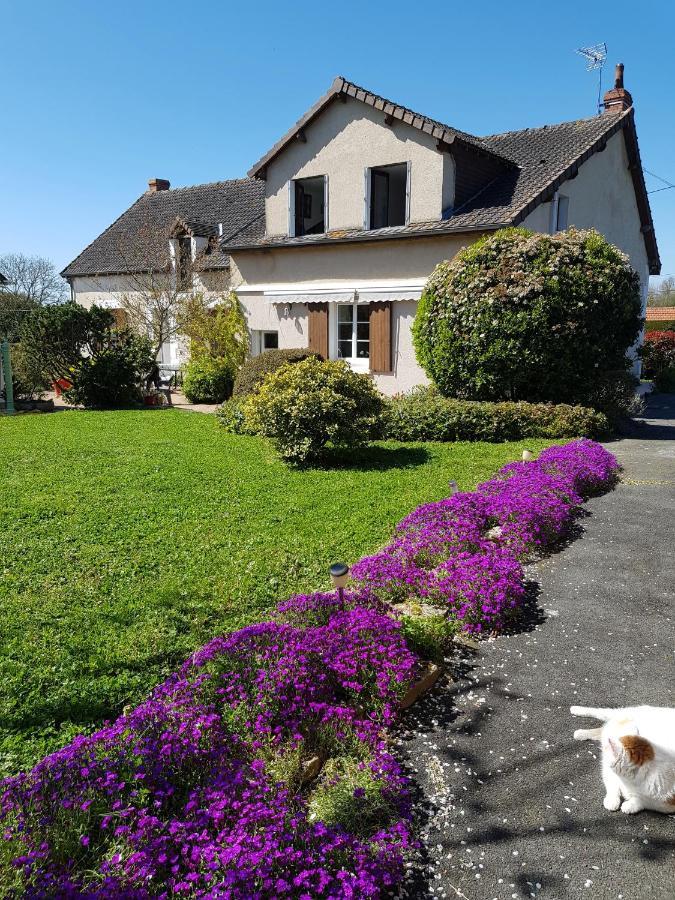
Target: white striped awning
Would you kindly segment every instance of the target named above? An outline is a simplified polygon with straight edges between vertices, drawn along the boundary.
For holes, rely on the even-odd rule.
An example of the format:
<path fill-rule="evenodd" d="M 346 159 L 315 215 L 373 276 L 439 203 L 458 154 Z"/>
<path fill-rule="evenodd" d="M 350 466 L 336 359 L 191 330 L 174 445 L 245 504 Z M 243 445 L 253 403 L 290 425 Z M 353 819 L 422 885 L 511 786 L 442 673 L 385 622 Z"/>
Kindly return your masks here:
<path fill-rule="evenodd" d="M 265 298 L 270 302 L 275 304 L 306 303 L 349 303 L 355 300 L 359 303 L 390 302 L 418 300 L 422 292 L 422 286 L 403 287 L 397 288 L 393 287 L 340 290 L 334 290 L 294 291 L 290 290 L 276 291 L 264 291 Z"/>

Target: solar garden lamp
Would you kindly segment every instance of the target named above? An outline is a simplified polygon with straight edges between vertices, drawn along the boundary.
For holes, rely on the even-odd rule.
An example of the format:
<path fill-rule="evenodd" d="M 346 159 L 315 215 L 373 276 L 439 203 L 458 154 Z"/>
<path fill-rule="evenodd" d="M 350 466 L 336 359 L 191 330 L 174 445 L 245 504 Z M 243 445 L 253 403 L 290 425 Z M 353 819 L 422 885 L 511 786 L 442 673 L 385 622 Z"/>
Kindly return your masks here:
<path fill-rule="evenodd" d="M 340 602 L 342 602 L 344 598 L 344 589 L 349 579 L 349 574 L 350 570 L 348 565 L 343 562 L 337 562 L 332 564 L 329 569 L 332 582 L 337 591 Z"/>
<path fill-rule="evenodd" d="M 533 452 L 528 449 L 524 449 L 522 453 L 522 460 L 525 461 L 531 461 L 535 458 Z"/>
<path fill-rule="evenodd" d="M 454 480 L 448 481 L 449 496 L 456 494 L 459 490 L 458 483 Z"/>

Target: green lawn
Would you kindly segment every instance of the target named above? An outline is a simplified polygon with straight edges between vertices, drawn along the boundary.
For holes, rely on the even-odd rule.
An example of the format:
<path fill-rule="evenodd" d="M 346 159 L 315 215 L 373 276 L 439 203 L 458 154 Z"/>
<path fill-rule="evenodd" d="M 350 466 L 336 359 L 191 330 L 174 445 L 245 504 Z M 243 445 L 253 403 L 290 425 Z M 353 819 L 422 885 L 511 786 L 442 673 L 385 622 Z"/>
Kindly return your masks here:
<path fill-rule="evenodd" d="M 338 559 L 353 561 L 385 542 L 394 523 L 417 504 L 444 496 L 449 478 L 468 488 L 520 454 L 523 444 L 379 445 L 320 469 L 289 471 L 262 440 L 227 435 L 219 431 L 213 417 L 170 410 L 99 413 L 73 412 L 0 419 L 0 773 L 26 766 L 73 735 L 119 713 L 125 705 L 137 701 L 191 651 L 212 636 L 262 617 L 268 608 L 291 593 L 327 587 L 327 565 Z"/>

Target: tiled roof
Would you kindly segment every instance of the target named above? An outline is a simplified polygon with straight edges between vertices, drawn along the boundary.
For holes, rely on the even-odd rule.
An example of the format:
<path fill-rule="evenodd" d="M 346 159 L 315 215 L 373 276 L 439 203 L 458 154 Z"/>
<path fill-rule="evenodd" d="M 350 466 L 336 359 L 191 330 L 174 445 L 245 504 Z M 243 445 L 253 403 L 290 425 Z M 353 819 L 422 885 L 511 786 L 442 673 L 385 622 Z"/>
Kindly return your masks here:
<path fill-rule="evenodd" d="M 675 307 L 647 307 L 646 314 L 646 321 L 666 321 L 675 320 Z"/>
<path fill-rule="evenodd" d="M 352 98 L 383 112 L 384 116 L 407 124 L 431 136 L 441 143 L 451 146 L 456 140 L 478 153 L 500 159 L 508 166 L 511 161 L 479 138 L 386 99 L 339 76 L 334 79 L 330 88 L 248 172 L 249 176 L 261 177 L 266 167 L 284 148 L 287 144 L 301 136 L 303 129 L 323 111 L 326 106 L 338 99 Z"/>
<path fill-rule="evenodd" d="M 262 236 L 244 228 L 237 238 L 224 244 L 229 250 L 259 247 L 279 247 L 388 239 L 406 237 L 486 230 L 518 224 L 540 203 L 549 199 L 562 182 L 575 176 L 579 167 L 590 155 L 602 149 L 607 140 L 621 128 L 625 128 L 633 178 L 652 273 L 658 273 L 660 264 L 639 157 L 632 109 L 625 112 L 607 113 L 586 119 L 488 136 L 479 139 L 480 143 L 500 156 L 514 161 L 517 167 L 502 172 L 481 191 L 459 209 L 449 212 L 443 219 L 369 231 L 359 228 L 293 238 L 281 235 Z"/>
<path fill-rule="evenodd" d="M 179 219 L 193 234 L 209 237 L 217 236 L 220 223 L 224 240 L 235 240 L 244 228 L 248 236 L 260 236 L 264 233 L 264 183 L 254 179 L 247 178 L 174 189 L 145 193 L 61 272 L 62 276 L 117 274 L 127 271 L 130 255 L 125 254 L 125 248 L 132 248 L 141 238 L 142 230 L 149 226 L 159 234 L 166 233 L 167 237 L 172 225 Z M 212 252 L 202 254 L 199 266 L 204 269 L 221 268 L 229 266 L 229 257 L 221 249 L 213 248 Z M 148 268 L 162 264 L 162 260 L 147 259 Z"/>

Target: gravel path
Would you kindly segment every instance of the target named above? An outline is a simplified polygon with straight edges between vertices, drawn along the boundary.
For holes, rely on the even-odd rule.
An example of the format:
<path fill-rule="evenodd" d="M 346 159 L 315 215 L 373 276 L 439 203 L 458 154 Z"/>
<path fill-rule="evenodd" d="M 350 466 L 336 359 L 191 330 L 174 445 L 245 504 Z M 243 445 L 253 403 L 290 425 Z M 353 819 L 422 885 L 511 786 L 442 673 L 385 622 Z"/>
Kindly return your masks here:
<path fill-rule="evenodd" d="M 625 469 L 622 483 L 615 490 L 586 504 L 581 535 L 562 551 L 530 569 L 533 586 L 529 625 L 521 633 L 482 643 L 478 653 L 463 657 L 461 678 L 440 687 L 408 713 L 400 734 L 400 753 L 412 770 L 418 787 L 426 870 L 413 872 L 404 892 L 411 897 L 458 897 L 470 900 L 517 900 L 522 897 L 633 900 L 675 898 L 675 817 L 644 812 L 635 816 L 604 811 L 597 744 L 574 742 L 571 735 L 580 722 L 569 715 L 570 704 L 610 706 L 645 704 L 675 706 L 675 395 L 652 400 L 644 427 L 636 426 L 635 435 L 611 445 Z"/>

